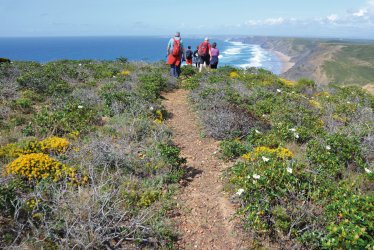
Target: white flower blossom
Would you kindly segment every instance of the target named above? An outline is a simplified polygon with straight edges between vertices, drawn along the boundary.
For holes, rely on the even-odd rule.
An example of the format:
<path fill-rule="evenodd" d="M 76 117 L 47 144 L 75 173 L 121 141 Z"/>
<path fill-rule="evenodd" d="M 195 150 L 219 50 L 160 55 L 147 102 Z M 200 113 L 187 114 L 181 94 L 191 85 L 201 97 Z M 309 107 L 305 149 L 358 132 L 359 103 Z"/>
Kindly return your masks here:
<path fill-rule="evenodd" d="M 82 105 L 78 105 L 78 109 L 82 109 L 84 107 Z"/>
<path fill-rule="evenodd" d="M 277 92 L 279 93 L 283 92 L 279 89 L 277 89 Z"/>
<path fill-rule="evenodd" d="M 369 174 L 373 172 L 369 169 L 367 168 L 366 168 L 365 167 L 365 172 Z"/>
<path fill-rule="evenodd" d="M 113 76 L 113 78 L 116 78 L 116 76 Z"/>
<path fill-rule="evenodd" d="M 261 134 L 261 132 L 260 131 L 256 129 L 255 131 L 257 134 Z"/>
<path fill-rule="evenodd" d="M 352 102 L 348 101 L 347 100 L 347 104 L 350 104 Z"/>
<path fill-rule="evenodd" d="M 297 140 L 299 138 L 299 134 L 298 133 L 294 133 L 294 136 Z"/>
<path fill-rule="evenodd" d="M 253 178 L 256 179 L 260 179 L 260 175 L 254 174 L 253 173 Z"/>
<path fill-rule="evenodd" d="M 245 190 L 241 188 L 237 190 L 239 191 L 236 192 L 236 195 L 240 196 L 244 191 Z"/>
<path fill-rule="evenodd" d="M 331 146 L 327 145 L 325 148 L 327 149 L 325 150 L 331 150 Z"/>
<path fill-rule="evenodd" d="M 80 64 L 79 62 L 78 66 L 82 66 L 81 62 Z"/>
<path fill-rule="evenodd" d="M 292 128 L 290 129 L 289 130 L 289 131 L 296 132 L 296 128 Z"/>
<path fill-rule="evenodd" d="M 269 160 L 270 159 L 264 156 L 262 156 L 262 160 L 265 162 L 268 162 Z"/>
<path fill-rule="evenodd" d="M 287 172 L 291 174 L 292 174 L 292 168 L 288 167 L 287 168 Z"/>
<path fill-rule="evenodd" d="M 152 112 L 154 109 L 154 107 L 152 106 L 149 108 Z"/>

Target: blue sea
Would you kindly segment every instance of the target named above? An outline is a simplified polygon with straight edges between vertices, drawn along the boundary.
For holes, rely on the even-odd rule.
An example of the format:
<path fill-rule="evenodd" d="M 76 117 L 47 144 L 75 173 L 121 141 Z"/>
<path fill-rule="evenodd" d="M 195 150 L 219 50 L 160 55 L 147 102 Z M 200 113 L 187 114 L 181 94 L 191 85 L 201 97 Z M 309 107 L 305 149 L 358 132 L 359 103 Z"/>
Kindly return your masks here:
<path fill-rule="evenodd" d="M 0 57 L 10 58 L 11 60 L 24 61 L 36 61 L 42 63 L 64 59 L 78 60 L 83 59 L 110 60 L 114 60 L 119 57 L 125 57 L 132 61 L 143 61 L 154 62 L 166 59 L 166 46 L 169 38 L 153 37 L 39 37 L 35 38 L 0 38 Z M 216 42 L 217 46 L 220 50 L 220 57 L 219 66 L 228 65 L 241 68 L 252 67 L 260 67 L 271 71 L 276 74 L 281 73 L 282 63 L 279 58 L 269 51 L 262 48 L 258 45 L 254 44 L 245 44 L 241 42 L 236 42 L 228 40 L 211 39 L 210 42 Z M 203 39 L 182 38 L 186 47 L 190 45 L 193 49 L 201 43 Z"/>

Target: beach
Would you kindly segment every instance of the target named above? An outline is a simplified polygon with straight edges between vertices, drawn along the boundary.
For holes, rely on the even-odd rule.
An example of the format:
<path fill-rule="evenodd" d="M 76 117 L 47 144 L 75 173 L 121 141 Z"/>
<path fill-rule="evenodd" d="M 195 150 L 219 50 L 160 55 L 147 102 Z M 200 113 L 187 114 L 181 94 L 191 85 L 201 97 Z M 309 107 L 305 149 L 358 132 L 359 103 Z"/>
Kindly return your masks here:
<path fill-rule="evenodd" d="M 282 64 L 281 74 L 286 72 L 294 66 L 296 64 L 293 62 L 291 62 L 291 57 L 283 53 L 278 51 L 272 50 L 272 54 L 273 53 L 281 60 Z"/>

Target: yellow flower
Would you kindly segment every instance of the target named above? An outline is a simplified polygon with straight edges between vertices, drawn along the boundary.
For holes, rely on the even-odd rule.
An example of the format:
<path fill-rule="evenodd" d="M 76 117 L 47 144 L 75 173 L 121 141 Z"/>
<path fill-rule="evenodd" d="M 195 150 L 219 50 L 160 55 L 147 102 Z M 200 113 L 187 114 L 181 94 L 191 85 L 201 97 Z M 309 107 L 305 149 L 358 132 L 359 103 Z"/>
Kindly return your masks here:
<path fill-rule="evenodd" d="M 69 142 L 67 139 L 58 137 L 50 137 L 41 141 L 40 143 L 42 151 L 47 152 L 64 153 L 66 152 L 68 148 L 70 143 Z"/>
<path fill-rule="evenodd" d="M 322 108 L 321 104 L 317 101 L 313 100 L 310 100 L 309 102 L 311 106 L 318 109 L 322 109 Z"/>
<path fill-rule="evenodd" d="M 121 75 L 125 76 L 130 75 L 131 72 L 128 70 L 122 70 L 124 71 L 120 72 L 120 76 Z"/>
<path fill-rule="evenodd" d="M 291 87 L 295 86 L 296 83 L 290 80 L 283 78 L 279 78 L 280 81 L 284 86 Z"/>
<path fill-rule="evenodd" d="M 233 71 L 232 72 L 231 71 L 229 75 L 231 79 L 232 78 L 235 79 L 233 78 L 238 78 L 240 75 L 237 73 L 239 72 Z"/>

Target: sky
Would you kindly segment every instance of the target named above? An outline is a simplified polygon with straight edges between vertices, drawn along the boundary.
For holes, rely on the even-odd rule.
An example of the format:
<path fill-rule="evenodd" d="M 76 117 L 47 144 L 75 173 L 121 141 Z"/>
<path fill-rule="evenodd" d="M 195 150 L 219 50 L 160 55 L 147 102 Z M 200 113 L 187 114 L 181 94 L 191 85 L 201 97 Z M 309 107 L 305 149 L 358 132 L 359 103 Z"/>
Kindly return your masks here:
<path fill-rule="evenodd" d="M 185 1 L 169 0 L 25 0 L 0 0 L 0 37 L 39 36 L 168 36 L 179 30 L 183 36 L 200 35 L 254 35 L 277 36 L 363 38 L 374 39 L 374 0 L 238 0 L 191 0 Z"/>

